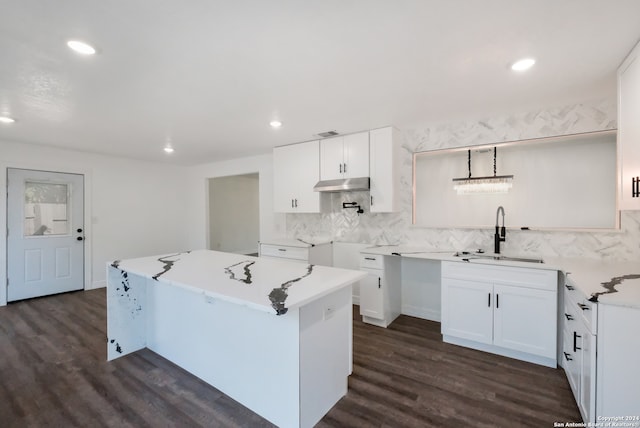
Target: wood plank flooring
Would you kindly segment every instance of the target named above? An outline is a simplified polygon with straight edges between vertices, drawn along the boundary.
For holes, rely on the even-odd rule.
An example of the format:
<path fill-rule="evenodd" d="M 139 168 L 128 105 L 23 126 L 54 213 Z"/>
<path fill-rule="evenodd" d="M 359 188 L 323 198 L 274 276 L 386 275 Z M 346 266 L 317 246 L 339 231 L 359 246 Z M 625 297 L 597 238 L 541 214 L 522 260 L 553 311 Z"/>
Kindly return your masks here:
<path fill-rule="evenodd" d="M 105 289 L 59 295 L 9 304 L 0 308 L 0 427 L 259 427 L 272 425 L 212 387 L 149 350 L 144 350 L 111 362 L 106 362 L 106 304 Z M 552 427 L 554 422 L 580 421 L 579 413 L 562 369 L 552 369 L 442 343 L 438 323 L 401 315 L 388 329 L 362 324 L 354 307 L 354 374 L 350 377 L 348 394 L 319 422 L 318 427 L 502 427 L 515 426 Z"/>

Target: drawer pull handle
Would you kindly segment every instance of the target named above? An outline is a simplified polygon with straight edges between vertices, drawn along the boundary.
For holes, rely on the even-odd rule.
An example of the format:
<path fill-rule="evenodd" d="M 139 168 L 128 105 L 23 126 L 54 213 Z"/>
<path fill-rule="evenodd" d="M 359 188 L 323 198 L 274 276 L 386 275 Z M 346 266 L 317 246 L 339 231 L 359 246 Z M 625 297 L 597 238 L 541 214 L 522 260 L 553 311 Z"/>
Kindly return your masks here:
<path fill-rule="evenodd" d="M 564 314 L 566 318 L 566 319 L 570 321 L 575 319 L 574 318 L 572 315 L 566 313 Z"/>
<path fill-rule="evenodd" d="M 365 257 L 365 260 L 369 260 L 374 261 L 376 260 L 376 258 L 370 257 Z"/>
<path fill-rule="evenodd" d="M 576 288 L 568 284 L 565 284 L 565 287 L 569 290 L 573 290 Z"/>
<path fill-rule="evenodd" d="M 564 355 L 566 360 L 568 361 L 572 361 L 574 359 L 569 356 L 571 355 L 565 352 L 563 352 Z"/>
<path fill-rule="evenodd" d="M 287 250 L 282 248 L 278 248 L 278 251 L 286 252 Z"/>
<path fill-rule="evenodd" d="M 590 309 L 589 306 L 584 304 L 578 303 L 577 305 L 579 306 L 581 310 L 588 310 Z"/>
<path fill-rule="evenodd" d="M 581 350 L 583 348 L 577 347 L 577 339 L 583 337 L 579 335 L 574 330 L 573 337 L 573 344 L 574 352 L 577 352 L 577 350 Z"/>
<path fill-rule="evenodd" d="M 488 293 L 488 307 L 492 306 L 491 305 L 491 293 Z"/>
<path fill-rule="evenodd" d="M 496 308 L 499 308 L 499 294 L 496 294 Z"/>
<path fill-rule="evenodd" d="M 379 276 L 378 281 L 378 286 L 380 290 L 381 287 L 381 279 Z"/>

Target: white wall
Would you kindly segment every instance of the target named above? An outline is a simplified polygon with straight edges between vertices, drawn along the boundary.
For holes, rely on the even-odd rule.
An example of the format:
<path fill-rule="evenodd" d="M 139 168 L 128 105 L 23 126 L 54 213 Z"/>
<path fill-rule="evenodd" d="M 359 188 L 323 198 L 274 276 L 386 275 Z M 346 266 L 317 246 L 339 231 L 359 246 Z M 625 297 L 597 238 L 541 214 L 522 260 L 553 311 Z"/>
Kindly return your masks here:
<path fill-rule="evenodd" d="M 187 249 L 188 243 L 185 228 L 187 214 L 185 193 L 187 169 L 158 163 L 152 163 L 101 155 L 12 142 L 0 141 L 0 189 L 6 189 L 6 168 L 10 167 L 80 173 L 85 175 L 85 229 L 86 235 L 85 252 L 86 258 L 85 289 L 105 286 L 105 265 L 107 261 L 165 253 Z M 2 227 L 0 237 L 0 282 L 6 284 L 6 228 Z M 0 224 L 6 225 L 6 191 L 1 191 L 0 196 Z M 6 304 L 6 287 L 0 285 L 0 305 Z"/>
<path fill-rule="evenodd" d="M 213 178 L 209 180 L 209 219 L 210 233 L 209 248 L 213 250 L 248 254 L 258 252 L 260 212 L 259 207 L 259 177 L 258 173 Z"/>
<path fill-rule="evenodd" d="M 209 232 L 208 212 L 209 200 L 208 179 L 212 178 L 254 173 L 259 173 L 260 240 L 282 237 L 285 233 L 285 214 L 273 213 L 273 176 L 272 155 L 266 155 L 249 157 L 233 160 L 210 163 L 189 168 L 187 188 L 188 206 L 187 237 L 190 248 L 194 249 L 203 248 L 208 248 Z"/>

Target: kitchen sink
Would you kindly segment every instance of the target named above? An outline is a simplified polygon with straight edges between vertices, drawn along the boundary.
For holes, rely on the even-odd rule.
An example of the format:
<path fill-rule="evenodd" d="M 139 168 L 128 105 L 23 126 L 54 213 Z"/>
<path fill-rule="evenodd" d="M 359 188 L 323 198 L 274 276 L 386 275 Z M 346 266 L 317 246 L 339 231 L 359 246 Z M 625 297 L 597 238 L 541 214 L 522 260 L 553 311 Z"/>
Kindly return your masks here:
<path fill-rule="evenodd" d="M 483 259 L 499 261 L 525 262 L 528 263 L 544 263 L 543 259 L 536 258 L 518 257 L 514 257 L 502 255 L 488 254 L 484 253 L 472 252 L 465 252 L 456 252 L 453 256 L 469 260 L 478 259 Z"/>

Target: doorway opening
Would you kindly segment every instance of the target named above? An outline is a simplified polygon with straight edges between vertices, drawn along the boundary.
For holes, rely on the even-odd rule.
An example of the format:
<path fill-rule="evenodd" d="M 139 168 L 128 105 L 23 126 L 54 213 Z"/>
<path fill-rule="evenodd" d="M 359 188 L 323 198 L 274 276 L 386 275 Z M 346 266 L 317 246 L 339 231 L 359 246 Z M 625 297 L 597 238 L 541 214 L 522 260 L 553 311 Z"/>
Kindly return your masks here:
<path fill-rule="evenodd" d="M 209 205 L 209 249 L 219 251 L 250 255 L 257 255 L 260 232 L 259 219 L 259 173 L 247 174 L 212 178 L 208 179 Z"/>

